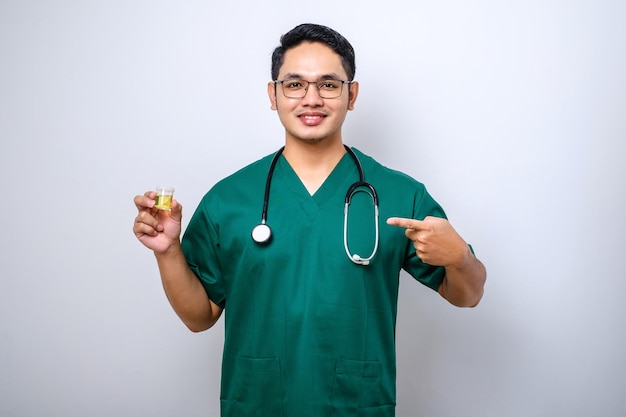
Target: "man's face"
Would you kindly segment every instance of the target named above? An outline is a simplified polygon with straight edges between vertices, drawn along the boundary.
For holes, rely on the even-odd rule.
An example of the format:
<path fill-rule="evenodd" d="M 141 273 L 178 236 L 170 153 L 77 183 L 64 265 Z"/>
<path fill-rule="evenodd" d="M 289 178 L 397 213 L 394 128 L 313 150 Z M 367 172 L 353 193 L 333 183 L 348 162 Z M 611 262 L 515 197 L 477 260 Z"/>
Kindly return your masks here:
<path fill-rule="evenodd" d="M 353 110 L 359 88 L 357 83 L 343 85 L 341 96 L 331 99 L 321 98 L 315 84 L 310 84 L 304 98 L 287 98 L 283 92 L 283 87 L 279 82 L 275 88 L 274 83 L 268 83 L 268 92 L 273 110 L 277 110 L 280 120 L 286 130 L 287 140 L 301 140 L 309 142 L 317 142 L 329 139 L 341 141 L 341 128 L 348 110 Z M 283 64 L 279 71 L 278 80 L 297 79 L 314 82 L 328 79 L 347 80 L 347 75 L 341 63 L 341 57 L 330 48 L 324 44 L 316 42 L 305 42 L 286 51 Z"/>

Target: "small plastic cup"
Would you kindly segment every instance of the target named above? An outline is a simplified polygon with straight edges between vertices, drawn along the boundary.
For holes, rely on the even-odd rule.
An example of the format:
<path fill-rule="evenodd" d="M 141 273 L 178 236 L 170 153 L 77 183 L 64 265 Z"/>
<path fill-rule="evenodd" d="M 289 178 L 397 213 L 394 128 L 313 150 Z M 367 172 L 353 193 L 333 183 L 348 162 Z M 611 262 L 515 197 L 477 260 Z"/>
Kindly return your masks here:
<path fill-rule="evenodd" d="M 157 209 L 164 210 L 171 210 L 172 206 L 173 194 L 176 188 L 170 187 L 156 187 L 156 191 L 155 206 Z"/>

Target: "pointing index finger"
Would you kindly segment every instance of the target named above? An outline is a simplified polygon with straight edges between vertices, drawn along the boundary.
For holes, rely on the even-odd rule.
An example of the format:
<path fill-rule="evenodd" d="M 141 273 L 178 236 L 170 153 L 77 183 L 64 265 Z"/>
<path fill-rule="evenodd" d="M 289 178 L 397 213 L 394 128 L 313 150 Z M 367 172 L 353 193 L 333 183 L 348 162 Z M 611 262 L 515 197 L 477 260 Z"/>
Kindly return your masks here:
<path fill-rule="evenodd" d="M 397 226 L 402 228 L 415 230 L 419 230 L 423 229 L 423 221 L 408 218 L 392 217 L 386 220 L 388 225 Z"/>

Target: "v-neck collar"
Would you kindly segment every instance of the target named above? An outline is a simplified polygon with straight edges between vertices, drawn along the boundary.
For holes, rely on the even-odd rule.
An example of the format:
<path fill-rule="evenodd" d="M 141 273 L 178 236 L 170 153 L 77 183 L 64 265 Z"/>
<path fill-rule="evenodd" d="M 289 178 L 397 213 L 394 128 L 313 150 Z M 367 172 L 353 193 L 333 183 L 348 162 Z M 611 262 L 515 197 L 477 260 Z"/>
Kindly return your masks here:
<path fill-rule="evenodd" d="M 343 185 L 353 177 L 355 178 L 349 184 L 358 180 L 358 175 L 356 167 L 349 154 L 346 152 L 321 185 L 313 195 L 310 194 L 285 157 L 281 155 L 277 164 L 274 175 L 278 176 L 283 180 L 279 183 L 285 188 L 289 195 L 294 197 L 309 216 L 313 218 L 324 204 L 331 199 L 338 193 L 345 193 L 348 187 Z"/>

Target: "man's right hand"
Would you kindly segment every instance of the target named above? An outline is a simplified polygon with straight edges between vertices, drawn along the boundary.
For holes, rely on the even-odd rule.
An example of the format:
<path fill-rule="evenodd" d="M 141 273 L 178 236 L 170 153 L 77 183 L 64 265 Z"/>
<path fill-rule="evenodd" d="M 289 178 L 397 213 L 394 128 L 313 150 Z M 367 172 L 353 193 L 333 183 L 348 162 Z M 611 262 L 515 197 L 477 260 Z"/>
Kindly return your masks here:
<path fill-rule="evenodd" d="M 161 210 L 154 207 L 155 203 L 156 192 L 152 191 L 148 191 L 143 195 L 138 195 L 134 197 L 134 202 L 138 210 L 138 214 L 134 221 L 133 230 L 138 240 L 147 247 L 157 253 L 163 253 L 173 246 L 180 244 L 181 223 L 182 215 L 182 205 L 175 200 L 172 201 L 172 206 L 171 211 Z"/>

